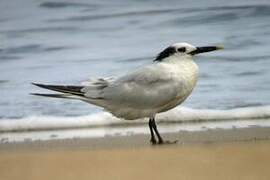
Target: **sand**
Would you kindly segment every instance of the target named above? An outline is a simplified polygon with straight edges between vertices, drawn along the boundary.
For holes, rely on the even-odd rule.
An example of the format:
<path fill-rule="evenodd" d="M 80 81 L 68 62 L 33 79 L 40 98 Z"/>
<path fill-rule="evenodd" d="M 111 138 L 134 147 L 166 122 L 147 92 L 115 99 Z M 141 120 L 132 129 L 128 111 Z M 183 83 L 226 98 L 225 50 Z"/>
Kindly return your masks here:
<path fill-rule="evenodd" d="M 174 145 L 152 146 L 147 143 L 148 136 L 113 137 L 100 139 L 88 139 L 40 142 L 16 144 L 11 144 L 1 145 L 0 152 L 0 179 L 7 180 L 40 180 L 55 179 L 59 180 L 92 179 L 96 180 L 113 179 L 124 179 L 128 180 L 149 179 L 184 179 L 188 180 L 199 179 L 215 180 L 242 179 L 254 179 L 258 180 L 263 179 L 270 179 L 270 173 L 269 169 L 270 161 L 270 128 L 249 128 L 240 130 L 219 130 L 213 131 L 182 134 L 182 142 Z M 170 137 L 177 136 L 172 134 L 165 137 Z"/>

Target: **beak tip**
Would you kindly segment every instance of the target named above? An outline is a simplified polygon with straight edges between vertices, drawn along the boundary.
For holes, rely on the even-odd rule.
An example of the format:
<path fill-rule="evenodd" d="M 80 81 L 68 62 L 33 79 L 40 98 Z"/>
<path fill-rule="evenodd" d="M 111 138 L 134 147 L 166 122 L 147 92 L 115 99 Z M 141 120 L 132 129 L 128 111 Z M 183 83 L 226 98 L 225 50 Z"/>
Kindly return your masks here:
<path fill-rule="evenodd" d="M 220 50 L 224 49 L 224 46 L 223 45 L 220 45 L 216 46 L 217 51 L 218 50 Z"/>

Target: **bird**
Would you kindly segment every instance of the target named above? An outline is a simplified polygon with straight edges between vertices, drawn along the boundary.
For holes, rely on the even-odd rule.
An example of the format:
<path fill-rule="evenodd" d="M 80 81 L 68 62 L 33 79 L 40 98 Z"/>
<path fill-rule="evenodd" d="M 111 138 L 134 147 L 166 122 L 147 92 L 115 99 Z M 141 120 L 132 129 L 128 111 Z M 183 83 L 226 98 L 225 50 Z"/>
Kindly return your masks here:
<path fill-rule="evenodd" d="M 90 79 L 82 85 L 56 85 L 36 83 L 32 83 L 33 85 L 57 92 L 56 94 L 31 93 L 32 95 L 55 98 L 76 99 L 101 107 L 115 116 L 124 120 L 134 120 L 142 118 L 149 118 L 148 124 L 151 136 L 150 139 L 151 144 L 156 145 L 176 143 L 178 141 L 164 141 L 157 128 L 155 120 L 156 115 L 159 113 L 165 112 L 183 103 L 191 93 L 196 85 L 199 74 L 199 69 L 193 58 L 193 57 L 198 54 L 223 49 L 223 46 L 209 46 L 197 47 L 185 42 L 172 44 L 163 50 L 154 58 L 152 63 L 140 67 L 135 70 L 117 78 L 102 78 Z"/>

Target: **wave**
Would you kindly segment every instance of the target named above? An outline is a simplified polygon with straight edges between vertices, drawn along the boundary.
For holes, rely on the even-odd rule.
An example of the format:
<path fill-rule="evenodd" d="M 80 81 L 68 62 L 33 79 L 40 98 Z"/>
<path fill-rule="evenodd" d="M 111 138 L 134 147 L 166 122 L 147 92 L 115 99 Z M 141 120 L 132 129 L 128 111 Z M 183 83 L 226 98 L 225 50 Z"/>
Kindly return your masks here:
<path fill-rule="evenodd" d="M 99 6 L 95 4 L 82 3 L 68 2 L 44 2 L 39 5 L 39 6 L 43 8 L 48 8 L 53 9 L 58 8 L 56 9 L 61 8 L 65 8 L 69 7 L 73 8 L 78 7 L 83 8 L 87 7 L 96 8 Z"/>
<path fill-rule="evenodd" d="M 226 21 L 230 22 L 233 20 L 245 17 L 268 17 L 270 7 L 267 3 L 262 5 L 258 5 L 220 6 L 207 7 L 205 8 L 189 7 L 185 8 L 181 7 L 157 8 L 141 9 L 136 10 L 132 9 L 132 10 L 128 9 L 123 11 L 123 9 L 117 12 L 112 13 L 90 14 L 88 13 L 80 15 L 74 15 L 69 17 L 59 18 L 54 18 L 49 20 L 49 22 L 62 22 L 69 21 L 73 22 L 80 21 L 88 21 L 110 19 L 127 17 L 136 16 L 136 17 L 141 16 L 145 17 L 166 14 L 171 14 L 176 17 L 180 17 L 181 18 L 177 20 L 181 23 L 190 23 L 195 24 L 203 22 L 208 23 L 218 22 L 222 21 Z M 82 8 L 91 7 L 82 12 L 91 12 L 95 9 L 100 8 L 105 8 L 98 5 L 94 5 L 74 3 L 57 3 L 48 2 L 40 4 L 40 7 L 53 8 L 79 7 L 84 7 Z M 187 14 L 191 16 L 183 17 L 177 16 L 180 14 Z"/>
<path fill-rule="evenodd" d="M 93 114 L 85 116 L 71 117 L 38 116 L 34 116 L 26 117 L 19 119 L 2 119 L 0 122 L 0 132 L 12 132 L 29 131 L 52 130 L 68 129 L 85 128 L 106 127 L 113 126 L 133 126 L 143 124 L 145 124 L 147 119 L 141 119 L 134 121 L 125 121 L 117 118 L 106 112 L 101 112 L 99 113 Z M 227 110 L 198 109 L 193 109 L 185 107 L 178 107 L 174 109 L 164 113 L 158 114 L 156 118 L 158 123 L 188 123 L 228 121 L 247 120 L 270 119 L 270 106 L 261 106 L 257 107 L 250 107 L 238 108 Z"/>

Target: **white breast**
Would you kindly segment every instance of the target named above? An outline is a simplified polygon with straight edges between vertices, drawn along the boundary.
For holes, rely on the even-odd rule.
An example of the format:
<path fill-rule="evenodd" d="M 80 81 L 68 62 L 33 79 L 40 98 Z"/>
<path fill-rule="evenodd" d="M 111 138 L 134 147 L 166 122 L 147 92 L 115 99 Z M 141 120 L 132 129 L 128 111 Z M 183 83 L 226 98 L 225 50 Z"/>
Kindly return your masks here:
<path fill-rule="evenodd" d="M 172 69 L 170 70 L 173 74 L 174 81 L 178 81 L 179 85 L 177 89 L 174 90 L 177 91 L 177 95 L 175 99 L 171 101 L 166 104 L 163 105 L 165 106 L 160 107 L 159 112 L 163 112 L 173 108 L 178 105 L 180 104 L 189 96 L 196 85 L 198 78 L 199 69 L 196 63 L 190 58 L 185 58 L 187 59 L 180 59 L 182 60 L 176 59 L 172 59 L 166 63 L 170 64 Z"/>

